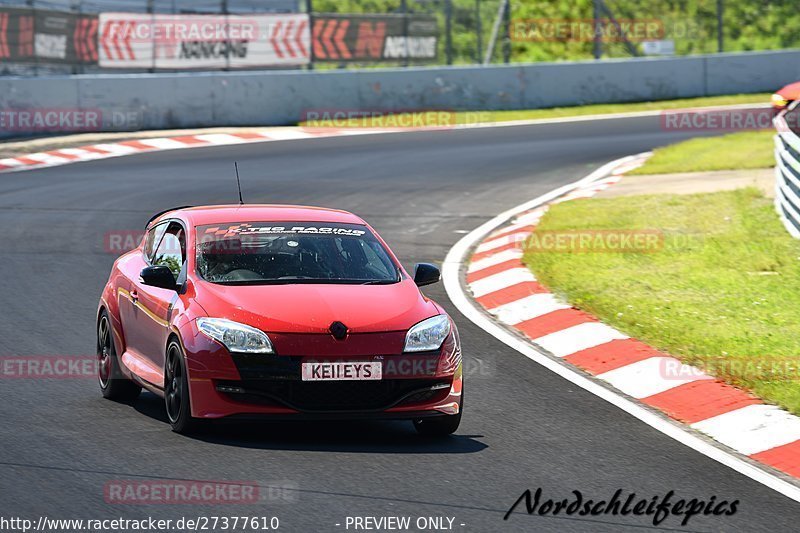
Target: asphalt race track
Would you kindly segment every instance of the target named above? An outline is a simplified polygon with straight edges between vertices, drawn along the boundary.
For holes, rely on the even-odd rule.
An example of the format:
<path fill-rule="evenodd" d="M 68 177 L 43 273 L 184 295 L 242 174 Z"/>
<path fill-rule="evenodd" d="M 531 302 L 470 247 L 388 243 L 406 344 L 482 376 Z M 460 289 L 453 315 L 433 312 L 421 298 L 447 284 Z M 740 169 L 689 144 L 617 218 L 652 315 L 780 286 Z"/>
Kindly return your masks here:
<path fill-rule="evenodd" d="M 134 406 L 103 401 L 94 379 L 4 380 L 0 385 L 0 491 L 4 516 L 64 518 L 172 518 L 206 516 L 279 516 L 282 531 L 344 531 L 346 516 L 453 516 L 455 531 L 632 531 L 654 529 L 705 531 L 787 531 L 797 529 L 800 507 L 794 502 L 680 444 L 542 368 L 484 333 L 454 310 L 440 284 L 424 291 L 447 307 L 459 325 L 468 369 L 465 418 L 455 438 L 422 440 L 408 423 L 360 423 L 219 425 L 197 439 L 171 433 L 160 399 L 145 393 Z M 159 152 L 0 176 L 0 218 L 6 237 L 0 255 L 1 298 L 0 355 L 82 355 L 95 353 L 95 309 L 114 257 L 104 251 L 104 234 L 141 229 L 152 213 L 176 205 L 236 202 L 233 160 L 239 161 L 246 202 L 321 205 L 355 211 L 375 226 L 410 270 L 419 261 L 441 262 L 452 245 L 465 233 L 502 211 L 583 176 L 607 161 L 678 140 L 688 134 L 662 131 L 658 116 L 506 128 L 361 136 Z M 608 499 L 619 488 L 648 499 L 672 490 L 685 499 L 741 500 L 736 516 L 695 516 L 684 529 L 674 516 L 655 527 L 649 517 L 579 517 L 527 516 L 522 505 L 506 522 L 502 516 L 526 488 L 542 487 L 547 498 L 566 499 L 577 489 L 587 498 Z M 111 480 L 242 480 L 287 486 L 288 500 L 241 506 L 121 505 L 104 502 L 104 485 Z"/>

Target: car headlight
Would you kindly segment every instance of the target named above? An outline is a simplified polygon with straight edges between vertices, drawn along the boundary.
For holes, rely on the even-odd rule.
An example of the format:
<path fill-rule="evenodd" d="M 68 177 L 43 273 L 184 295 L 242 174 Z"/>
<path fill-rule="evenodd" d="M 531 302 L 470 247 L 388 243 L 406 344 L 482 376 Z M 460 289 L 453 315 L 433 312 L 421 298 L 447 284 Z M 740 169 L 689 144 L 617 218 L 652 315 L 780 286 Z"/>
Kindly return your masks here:
<path fill-rule="evenodd" d="M 771 102 L 773 106 L 778 107 L 785 107 L 789 103 L 787 99 L 781 95 L 776 93 L 771 96 Z"/>
<path fill-rule="evenodd" d="M 445 315 L 437 315 L 437 316 L 427 319 L 417 324 L 410 329 L 407 334 L 405 343 L 404 352 L 418 352 L 438 350 L 442 345 L 444 341 L 450 333 L 451 327 L 449 318 Z"/>
<path fill-rule="evenodd" d="M 230 352 L 273 354 L 274 350 L 271 342 L 265 333 L 255 328 L 239 323 L 225 319 L 217 318 L 207 318 L 201 317 L 196 320 L 199 330 L 209 337 L 223 344 Z"/>

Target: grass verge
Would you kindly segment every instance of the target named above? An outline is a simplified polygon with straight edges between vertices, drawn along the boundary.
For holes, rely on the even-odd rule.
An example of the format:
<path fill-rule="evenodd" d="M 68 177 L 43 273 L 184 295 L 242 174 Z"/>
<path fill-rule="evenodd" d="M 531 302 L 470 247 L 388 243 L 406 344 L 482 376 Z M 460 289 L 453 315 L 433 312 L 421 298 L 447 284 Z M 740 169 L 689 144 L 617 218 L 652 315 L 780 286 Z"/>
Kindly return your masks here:
<path fill-rule="evenodd" d="M 775 162 L 773 153 L 774 147 L 773 139 L 775 132 L 771 130 L 741 132 L 715 137 L 695 138 L 654 150 L 654 155 L 642 166 L 629 173 L 631 175 L 659 174 L 764 168 L 774 166 Z"/>
<path fill-rule="evenodd" d="M 649 253 L 545 253 L 529 246 L 524 259 L 542 283 L 577 307 L 584 309 L 629 335 L 642 340 L 716 376 L 800 415 L 800 321 L 796 315 L 800 305 L 800 243 L 788 235 L 775 214 L 772 203 L 753 188 L 693 195 L 657 195 L 577 200 L 553 205 L 538 227 L 536 232 L 602 230 L 659 230 L 664 234 L 663 247 Z"/>
<path fill-rule="evenodd" d="M 401 114 L 364 119 L 338 120 L 326 120 L 321 116 L 318 121 L 301 122 L 300 126 L 317 127 L 389 127 L 413 123 L 415 117 L 424 121 L 430 126 L 447 126 L 476 123 L 506 122 L 510 121 L 557 118 L 591 115 L 649 111 L 743 104 L 761 104 L 770 102 L 770 95 L 766 93 L 759 93 L 669 100 L 648 102 L 589 105 L 513 111 L 482 111 L 447 113 L 439 117 L 426 117 L 421 113 Z"/>

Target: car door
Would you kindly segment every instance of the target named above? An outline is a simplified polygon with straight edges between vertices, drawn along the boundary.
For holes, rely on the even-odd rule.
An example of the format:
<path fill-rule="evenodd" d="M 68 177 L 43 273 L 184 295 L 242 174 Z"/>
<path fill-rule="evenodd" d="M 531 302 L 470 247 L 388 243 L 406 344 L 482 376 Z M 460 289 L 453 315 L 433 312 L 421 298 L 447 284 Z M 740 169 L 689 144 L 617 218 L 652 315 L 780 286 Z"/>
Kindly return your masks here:
<path fill-rule="evenodd" d="M 170 333 L 170 321 L 172 309 L 179 296 L 176 291 L 145 285 L 137 278 L 136 285 L 139 312 L 136 319 L 142 355 L 153 363 L 156 369 L 163 370 L 164 366 L 167 339 Z M 153 266 L 168 266 L 177 282 L 186 264 L 186 233 L 181 223 L 173 220 L 168 226 L 160 242 L 153 255 L 151 262 Z"/>
<path fill-rule="evenodd" d="M 122 275 L 119 281 L 118 292 L 118 302 L 120 319 L 125 341 L 125 351 L 127 355 L 121 354 L 136 373 L 141 375 L 138 366 L 138 362 L 143 356 L 143 342 L 146 343 L 139 331 L 138 317 L 141 313 L 138 304 L 139 290 L 141 286 L 139 280 L 142 269 L 150 265 L 151 260 L 169 224 L 166 222 L 152 227 L 146 234 L 144 247 L 141 253 L 135 253 L 124 256 L 118 261 L 118 266 Z M 136 358 L 130 362 L 130 357 Z"/>

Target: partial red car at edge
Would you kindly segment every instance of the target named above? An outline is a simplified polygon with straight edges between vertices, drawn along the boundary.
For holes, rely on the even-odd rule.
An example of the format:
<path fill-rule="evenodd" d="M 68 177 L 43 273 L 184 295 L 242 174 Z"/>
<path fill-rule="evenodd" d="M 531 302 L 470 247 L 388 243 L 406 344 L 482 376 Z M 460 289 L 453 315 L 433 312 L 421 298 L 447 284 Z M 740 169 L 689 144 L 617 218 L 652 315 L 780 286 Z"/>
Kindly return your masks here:
<path fill-rule="evenodd" d="M 458 430 L 463 408 L 461 347 L 455 324 L 440 306 L 423 295 L 418 288 L 439 281 L 440 271 L 431 264 L 417 264 L 412 278 L 374 230 L 359 217 L 343 211 L 309 207 L 270 205 L 226 205 L 178 208 L 155 216 L 149 223 L 141 246 L 117 259 L 101 297 L 97 317 L 100 390 L 107 399 L 134 401 L 144 388 L 164 398 L 169 422 L 177 433 L 194 431 L 202 419 L 264 418 L 273 419 L 379 418 L 412 420 L 420 434 L 446 435 Z"/>
<path fill-rule="evenodd" d="M 771 96 L 771 102 L 773 109 L 776 114 L 785 109 L 793 102 L 800 99 L 800 82 L 794 82 L 783 87 Z"/>

